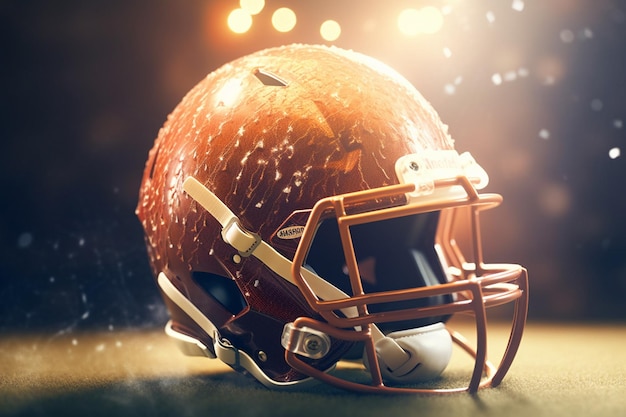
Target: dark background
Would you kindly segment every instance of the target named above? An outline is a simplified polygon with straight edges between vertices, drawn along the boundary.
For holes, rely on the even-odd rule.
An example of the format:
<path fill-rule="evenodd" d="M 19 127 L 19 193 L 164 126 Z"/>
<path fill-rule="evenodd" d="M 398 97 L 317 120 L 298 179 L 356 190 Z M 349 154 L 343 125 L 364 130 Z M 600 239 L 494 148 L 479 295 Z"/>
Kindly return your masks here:
<path fill-rule="evenodd" d="M 449 127 L 460 151 L 470 150 L 492 177 L 488 190 L 504 194 L 505 204 L 484 216 L 486 260 L 521 263 L 529 268 L 531 284 L 531 320 L 572 320 L 623 321 L 626 317 L 626 226 L 623 220 L 626 205 L 626 8 L 622 3 L 605 0 L 507 1 L 269 1 L 246 35 L 230 34 L 225 20 L 238 1 L 174 0 L 42 1 L 5 0 L 0 2 L 0 263 L 0 332 L 47 330 L 58 334 L 88 328 L 154 327 L 163 325 L 167 316 L 149 271 L 141 227 L 134 214 L 139 184 L 147 154 L 162 123 L 184 94 L 210 71 L 235 58 L 262 48 L 295 42 L 323 43 L 317 28 L 325 18 L 337 20 L 342 26 L 342 35 L 334 44 L 375 56 L 399 70 L 431 101 Z M 395 27 L 396 15 L 406 6 L 419 7 L 428 3 L 444 9 L 444 27 L 438 34 L 406 38 Z M 294 8 L 299 22 L 293 31 L 283 35 L 271 29 L 270 14 L 281 5 Z M 624 155 L 611 159 L 610 149 L 619 147 Z"/>

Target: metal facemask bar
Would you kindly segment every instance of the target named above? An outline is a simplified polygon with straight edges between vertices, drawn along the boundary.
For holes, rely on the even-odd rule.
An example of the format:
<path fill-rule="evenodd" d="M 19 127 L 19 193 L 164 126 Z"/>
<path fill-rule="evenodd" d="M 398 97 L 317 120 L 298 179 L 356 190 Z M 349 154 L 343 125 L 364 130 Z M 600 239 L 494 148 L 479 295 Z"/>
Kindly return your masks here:
<path fill-rule="evenodd" d="M 371 392 L 412 392 L 443 393 L 464 391 L 475 392 L 480 388 L 499 385 L 508 370 L 520 344 L 528 306 L 528 287 L 526 270 L 520 266 L 508 264 L 488 265 L 483 262 L 478 219 L 478 211 L 496 206 L 502 201 L 501 196 L 496 194 L 478 194 L 477 189 L 486 186 L 487 176 L 469 154 L 459 155 L 454 151 L 433 151 L 426 155 L 408 155 L 399 159 L 396 168 L 401 184 L 325 198 L 319 201 L 312 210 L 293 261 L 293 277 L 310 304 L 320 313 L 327 323 L 309 318 L 299 318 L 292 327 L 313 329 L 339 339 L 364 342 L 372 377 L 371 386 L 344 380 L 322 372 L 308 365 L 297 356 L 295 349 L 287 349 L 286 356 L 287 362 L 298 371 L 346 389 Z M 475 350 L 457 333 L 448 329 L 454 342 L 475 359 L 475 366 L 468 387 L 435 390 L 385 386 L 377 360 L 372 329 L 376 328 L 374 323 L 398 321 L 414 318 L 449 315 L 467 311 L 475 316 L 477 331 L 477 342 Z M 438 245 L 443 258 L 451 260 L 450 282 L 435 286 L 366 294 L 363 289 L 350 232 L 351 226 L 433 211 L 444 213 Z M 318 224 L 332 212 L 338 225 L 353 294 L 351 298 L 324 298 L 316 294 L 306 274 L 305 261 Z M 486 359 L 486 308 L 515 301 L 515 310 L 509 342 L 500 364 L 497 368 Z M 473 263 L 466 262 L 452 235 L 457 211 L 468 207 L 472 212 Z M 455 301 L 442 305 L 370 314 L 368 305 L 418 299 L 445 294 L 453 295 Z M 362 207 L 365 203 L 400 196 L 406 195 L 407 204 L 364 212 L 350 213 L 350 207 Z M 347 308 L 358 310 L 358 316 L 342 314 Z"/>

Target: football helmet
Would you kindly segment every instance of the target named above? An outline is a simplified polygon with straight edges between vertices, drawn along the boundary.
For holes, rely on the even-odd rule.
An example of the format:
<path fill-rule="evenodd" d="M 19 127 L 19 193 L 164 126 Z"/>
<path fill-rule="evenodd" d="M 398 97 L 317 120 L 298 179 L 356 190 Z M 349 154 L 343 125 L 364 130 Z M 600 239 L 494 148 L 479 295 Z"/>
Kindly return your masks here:
<path fill-rule="evenodd" d="M 271 387 L 292 389 L 319 380 L 347 389 L 371 392 L 454 392 L 498 385 L 507 372 L 519 347 L 528 308 L 527 270 L 516 264 L 485 264 L 480 239 L 479 213 L 502 202 L 500 195 L 478 193 L 489 181 L 486 173 L 468 152 L 459 154 L 435 110 L 409 82 L 383 63 L 358 53 L 334 47 L 293 45 L 268 49 L 243 57 L 216 69 L 190 91 L 168 117 L 148 155 L 136 212 L 144 228 L 151 267 L 170 315 L 165 332 L 179 342 L 185 353 L 215 358 Z M 509 303 L 515 307 L 508 346 L 498 367 L 487 360 L 486 308 Z M 431 387 L 448 364 L 456 344 L 474 360 L 466 387 Z M 474 317 L 477 342 L 469 343 L 448 325 L 449 317 L 462 312 Z"/>

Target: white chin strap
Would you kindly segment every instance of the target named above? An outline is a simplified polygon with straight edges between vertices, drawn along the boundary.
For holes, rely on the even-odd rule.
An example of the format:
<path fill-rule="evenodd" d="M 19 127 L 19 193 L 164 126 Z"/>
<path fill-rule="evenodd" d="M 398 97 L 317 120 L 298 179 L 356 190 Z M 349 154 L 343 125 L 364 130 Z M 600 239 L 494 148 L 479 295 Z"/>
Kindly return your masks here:
<path fill-rule="evenodd" d="M 433 379 L 439 376 L 447 366 L 450 360 L 452 352 L 452 338 L 442 322 L 407 330 L 393 332 L 375 341 L 375 349 L 383 378 L 389 382 L 405 384 L 422 382 Z M 364 362 L 367 366 L 368 360 L 364 357 Z"/>
<path fill-rule="evenodd" d="M 437 377 L 446 367 L 450 359 L 452 348 L 451 337 L 442 322 L 427 326 L 395 332 L 385 335 L 373 324 L 371 328 L 380 367 L 384 378 L 391 382 L 404 383 L 420 382 Z M 212 215 L 222 225 L 222 238 L 237 250 L 241 256 L 254 256 L 287 281 L 297 285 L 291 275 L 292 262 L 283 256 L 257 236 L 242 228 L 237 217 L 219 198 L 193 177 L 188 177 L 185 181 L 183 187 L 186 192 Z M 308 269 L 302 269 L 303 277 L 320 298 L 328 300 L 350 298 L 345 293 Z M 292 333 L 288 325 L 283 336 L 283 346 L 293 346 L 290 340 Z M 347 317 L 357 317 L 358 313 L 356 307 L 349 307 L 341 310 Z M 366 367 L 369 361 L 365 360 Z"/>

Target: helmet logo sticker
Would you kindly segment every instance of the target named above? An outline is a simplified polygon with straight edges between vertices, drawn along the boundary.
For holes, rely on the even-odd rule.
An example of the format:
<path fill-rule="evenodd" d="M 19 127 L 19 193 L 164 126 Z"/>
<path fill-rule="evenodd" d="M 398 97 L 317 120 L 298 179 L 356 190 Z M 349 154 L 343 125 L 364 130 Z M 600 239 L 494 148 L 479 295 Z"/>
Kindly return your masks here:
<path fill-rule="evenodd" d="M 279 230 L 278 231 L 276 235 L 279 238 L 284 240 L 301 238 L 300 237 L 302 236 L 304 230 L 304 226 L 288 226 L 290 227 L 283 228 Z"/>

